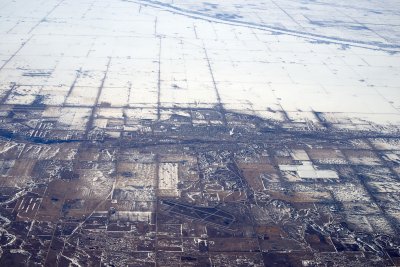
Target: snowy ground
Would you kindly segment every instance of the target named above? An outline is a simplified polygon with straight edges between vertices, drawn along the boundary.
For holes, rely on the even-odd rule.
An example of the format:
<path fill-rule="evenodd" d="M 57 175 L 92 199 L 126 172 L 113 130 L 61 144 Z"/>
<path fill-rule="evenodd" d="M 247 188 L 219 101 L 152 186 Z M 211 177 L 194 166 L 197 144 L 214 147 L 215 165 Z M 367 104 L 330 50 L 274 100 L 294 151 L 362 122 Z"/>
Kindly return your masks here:
<path fill-rule="evenodd" d="M 282 266 L 400 266 L 400 137 L 400 0 L 347 0 L 265 0 L 261 1 L 229 0 L 203 2 L 187 0 L 0 0 L 0 266 L 267 266 L 271 263 Z"/>
<path fill-rule="evenodd" d="M 22 1 L 0 0 L 0 88 L 1 104 L 24 105 L 43 103 L 51 107 L 81 107 L 83 111 L 76 116 L 58 110 L 60 119 L 75 128 L 87 122 L 78 118 L 90 116 L 90 108 L 101 105 L 114 108 L 123 108 L 128 115 L 130 108 L 144 108 L 155 111 L 160 108 L 177 107 L 209 108 L 217 106 L 229 110 L 259 115 L 268 118 L 280 119 L 274 111 L 284 111 L 292 120 L 315 119 L 312 112 L 325 113 L 337 120 L 349 117 L 354 120 L 365 120 L 383 124 L 400 125 L 400 11 L 397 1 L 349 1 L 341 3 L 334 1 L 243 1 L 231 0 L 208 3 L 195 1 L 103 0 Z"/>

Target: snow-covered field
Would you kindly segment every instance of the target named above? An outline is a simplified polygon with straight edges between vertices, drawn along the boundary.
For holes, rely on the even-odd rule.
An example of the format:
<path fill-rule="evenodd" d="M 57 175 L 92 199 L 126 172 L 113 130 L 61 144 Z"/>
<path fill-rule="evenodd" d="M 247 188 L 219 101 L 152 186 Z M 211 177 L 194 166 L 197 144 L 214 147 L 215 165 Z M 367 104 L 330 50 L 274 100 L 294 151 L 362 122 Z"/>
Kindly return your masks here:
<path fill-rule="evenodd" d="M 195 1 L 107 0 L 46 0 L 42 1 L 2 0 L 0 4 L 0 88 L 1 104 L 24 105 L 43 103 L 51 107 L 82 107 L 105 106 L 111 108 L 123 108 L 126 115 L 132 107 L 149 109 L 149 114 L 157 114 L 156 109 L 174 107 L 207 108 L 218 106 L 228 110 L 253 114 L 268 118 L 280 119 L 274 112 L 285 111 L 289 118 L 295 120 L 315 120 L 314 112 L 321 112 L 332 120 L 350 119 L 354 121 L 366 120 L 381 124 L 400 125 L 400 18 L 398 1 L 293 1 L 247 1 L 227 0 L 210 3 Z M 59 110 L 59 118 L 74 128 L 84 128 L 87 122 L 79 119 L 85 113 L 67 115 Z"/>

